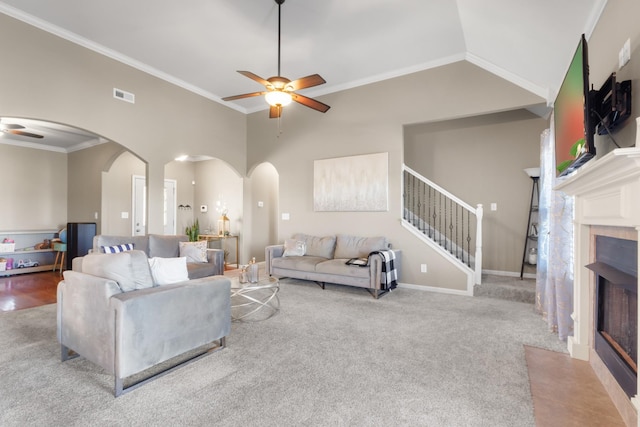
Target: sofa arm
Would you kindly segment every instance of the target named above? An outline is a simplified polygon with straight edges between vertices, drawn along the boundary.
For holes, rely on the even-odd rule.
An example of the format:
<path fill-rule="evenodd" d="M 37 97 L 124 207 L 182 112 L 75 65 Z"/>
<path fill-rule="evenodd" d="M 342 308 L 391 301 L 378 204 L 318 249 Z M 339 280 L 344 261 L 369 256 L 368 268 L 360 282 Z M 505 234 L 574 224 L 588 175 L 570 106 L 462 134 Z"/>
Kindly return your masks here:
<path fill-rule="evenodd" d="M 369 265 L 369 269 L 370 273 L 369 276 L 371 281 L 370 284 L 370 288 L 380 290 L 382 289 L 381 281 L 382 273 L 382 258 L 379 256 L 373 256 L 370 260 Z M 395 256 L 394 265 L 399 279 L 400 274 L 401 258 L 401 250 L 393 249 L 393 252 Z"/>
<path fill-rule="evenodd" d="M 108 373 L 113 373 L 113 353 L 112 349 L 114 329 L 109 302 L 111 296 L 122 293 L 116 281 L 69 270 L 64 272 L 64 280 L 59 283 L 57 289 L 57 336 L 60 344 L 72 350 L 105 369 Z"/>
<path fill-rule="evenodd" d="M 207 249 L 207 258 L 209 263 L 215 265 L 215 275 L 224 275 L 224 250 L 220 249 Z"/>
<path fill-rule="evenodd" d="M 231 329 L 230 289 L 231 283 L 228 278 L 217 276 L 192 280 L 176 284 L 162 286 L 114 295 L 110 300 L 110 304 L 115 313 L 115 378 L 125 378 L 188 351 L 227 336 Z"/>
<path fill-rule="evenodd" d="M 265 269 L 268 276 L 272 276 L 272 266 L 271 264 L 273 259 L 276 258 L 282 257 L 284 252 L 284 245 L 270 245 L 265 248 Z"/>

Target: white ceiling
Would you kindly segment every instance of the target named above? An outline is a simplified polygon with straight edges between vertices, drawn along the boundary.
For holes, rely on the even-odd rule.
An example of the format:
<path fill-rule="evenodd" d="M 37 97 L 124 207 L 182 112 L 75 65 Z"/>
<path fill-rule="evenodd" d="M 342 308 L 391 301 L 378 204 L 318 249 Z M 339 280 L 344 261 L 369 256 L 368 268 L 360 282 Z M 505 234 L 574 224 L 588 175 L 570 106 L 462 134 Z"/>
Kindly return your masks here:
<path fill-rule="evenodd" d="M 553 100 L 581 34 L 589 36 L 607 0 L 286 0 L 282 7 L 282 75 L 292 80 L 318 72 L 328 83 L 300 92 L 313 97 L 426 69 L 465 59 L 548 100 Z M 262 90 L 261 85 L 239 74 L 235 70 L 247 70 L 265 78 L 277 75 L 277 5 L 274 0 L 190 0 L 186 2 L 163 0 L 115 0 L 103 1 L 69 0 L 4 0 L 0 2 L 0 11 L 145 71 L 242 112 L 248 113 L 267 108 L 261 97 L 228 102 L 221 101 L 222 97 Z"/>

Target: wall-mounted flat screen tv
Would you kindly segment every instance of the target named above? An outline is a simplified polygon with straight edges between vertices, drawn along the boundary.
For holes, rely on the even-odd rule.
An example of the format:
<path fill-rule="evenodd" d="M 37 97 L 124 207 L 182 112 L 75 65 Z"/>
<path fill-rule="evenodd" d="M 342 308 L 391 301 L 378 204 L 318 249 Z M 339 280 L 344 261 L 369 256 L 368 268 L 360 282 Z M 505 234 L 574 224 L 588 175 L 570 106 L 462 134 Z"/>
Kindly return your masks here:
<path fill-rule="evenodd" d="M 595 156 L 594 134 L 595 130 L 591 118 L 591 97 L 589 87 L 588 48 L 584 33 L 581 38 L 554 103 L 554 121 L 556 168 L 558 176 L 566 175 L 574 171 Z"/>

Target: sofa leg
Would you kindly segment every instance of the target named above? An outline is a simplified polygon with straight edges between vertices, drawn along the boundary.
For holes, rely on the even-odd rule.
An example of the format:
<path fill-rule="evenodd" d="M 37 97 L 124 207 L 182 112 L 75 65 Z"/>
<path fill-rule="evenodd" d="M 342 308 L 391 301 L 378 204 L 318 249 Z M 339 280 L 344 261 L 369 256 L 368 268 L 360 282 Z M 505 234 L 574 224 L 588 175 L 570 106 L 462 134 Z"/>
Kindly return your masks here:
<path fill-rule="evenodd" d="M 118 397 L 123 394 L 134 390 L 139 387 L 152 381 L 200 359 L 210 354 L 226 348 L 226 337 L 221 337 L 217 346 L 212 347 L 201 353 L 176 365 L 170 367 L 129 386 L 125 388 L 124 385 L 124 378 L 119 378 L 116 374 L 114 384 L 114 396 Z"/>
<path fill-rule="evenodd" d="M 72 350 L 67 347 L 63 345 L 61 345 L 61 361 L 63 362 L 72 359 L 77 358 L 79 355 Z"/>
<path fill-rule="evenodd" d="M 372 296 L 376 299 L 379 299 L 379 297 L 383 296 L 390 292 L 390 290 L 372 289 L 367 289 Z"/>
<path fill-rule="evenodd" d="M 325 288 L 325 282 L 321 282 L 315 281 L 313 282 L 315 283 L 324 290 Z"/>

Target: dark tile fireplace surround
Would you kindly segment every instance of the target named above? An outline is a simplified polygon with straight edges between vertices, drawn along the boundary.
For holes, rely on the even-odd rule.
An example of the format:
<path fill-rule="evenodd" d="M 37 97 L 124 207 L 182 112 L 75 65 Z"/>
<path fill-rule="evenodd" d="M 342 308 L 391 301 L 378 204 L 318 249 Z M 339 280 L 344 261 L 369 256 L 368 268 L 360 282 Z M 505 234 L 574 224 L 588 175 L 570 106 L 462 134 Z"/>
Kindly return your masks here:
<path fill-rule="evenodd" d="M 594 272 L 595 285 L 594 324 L 594 349 L 620 386 L 630 399 L 637 393 L 637 347 L 638 337 L 637 330 L 638 320 L 637 291 L 637 241 L 600 235 L 595 237 L 595 262 L 586 266 Z"/>

